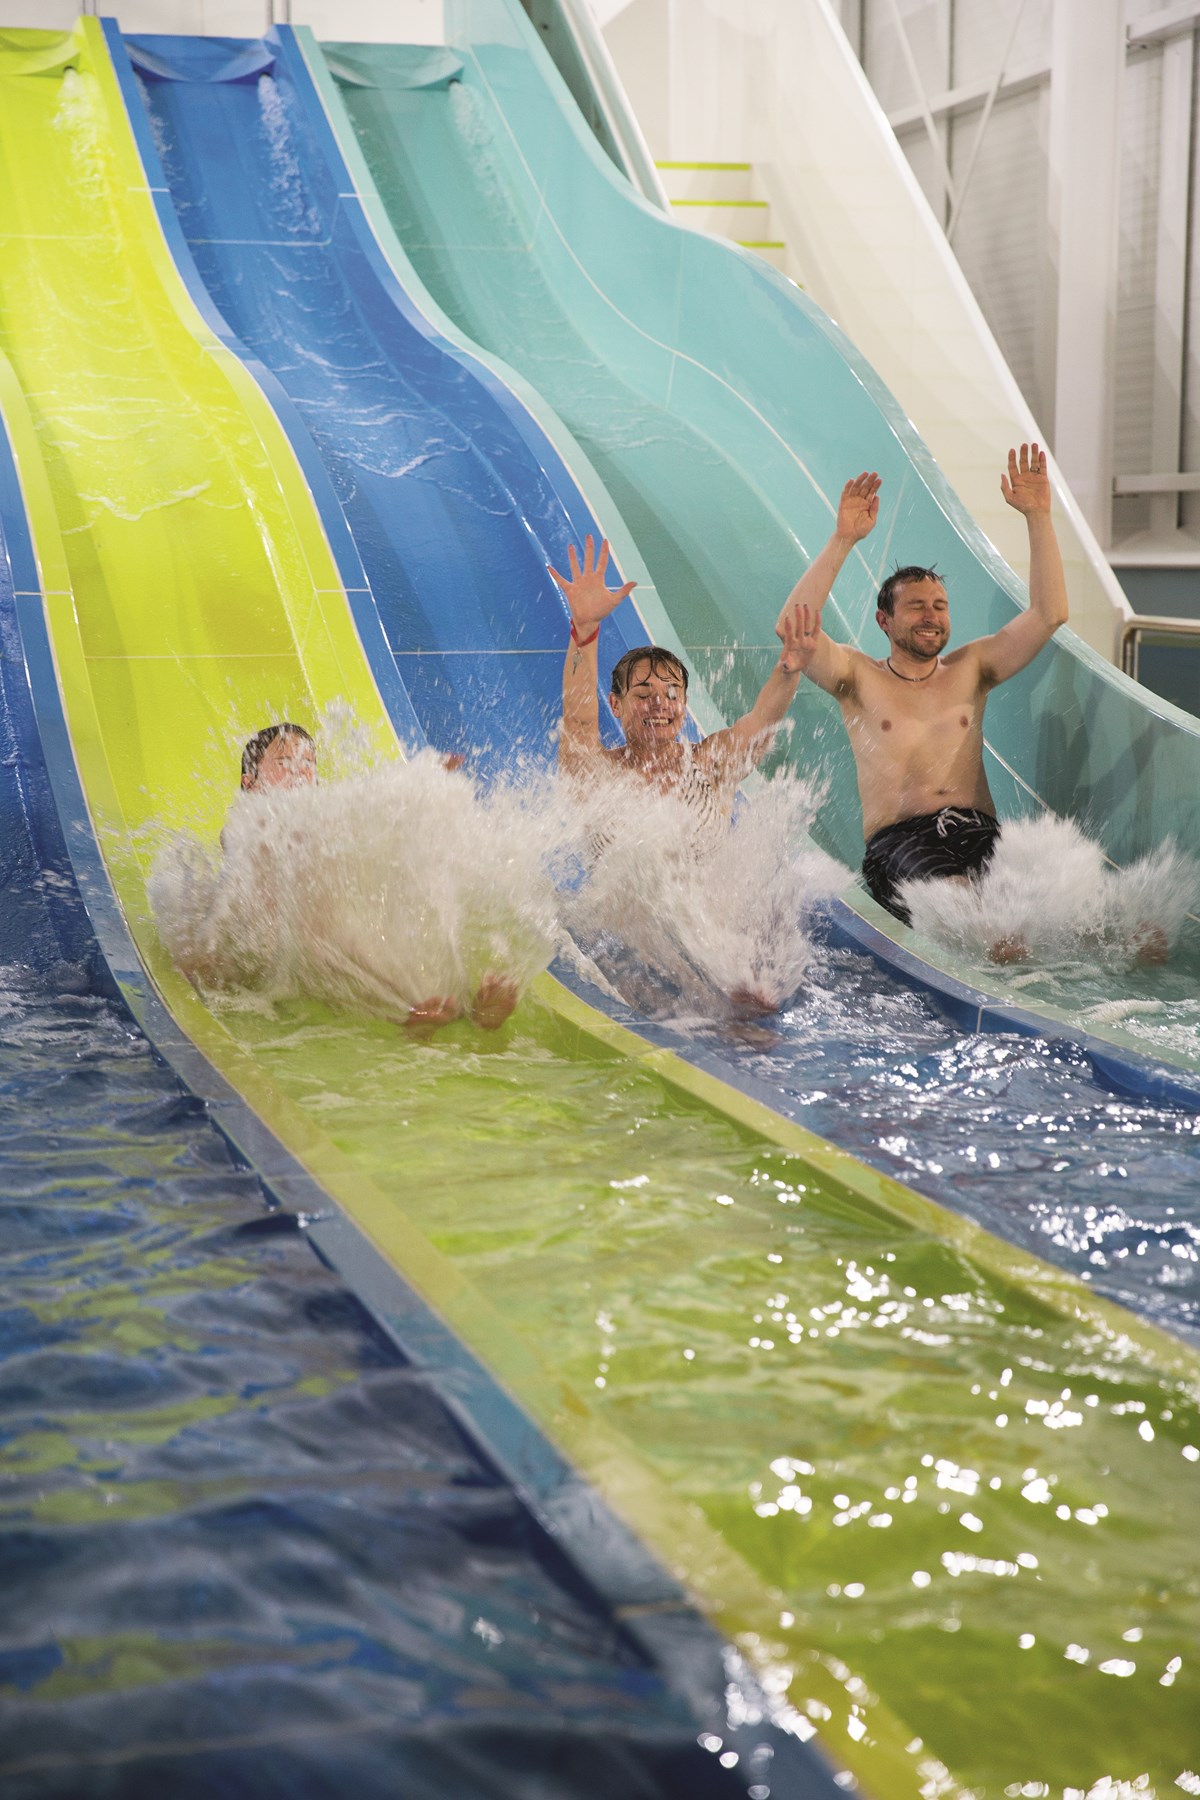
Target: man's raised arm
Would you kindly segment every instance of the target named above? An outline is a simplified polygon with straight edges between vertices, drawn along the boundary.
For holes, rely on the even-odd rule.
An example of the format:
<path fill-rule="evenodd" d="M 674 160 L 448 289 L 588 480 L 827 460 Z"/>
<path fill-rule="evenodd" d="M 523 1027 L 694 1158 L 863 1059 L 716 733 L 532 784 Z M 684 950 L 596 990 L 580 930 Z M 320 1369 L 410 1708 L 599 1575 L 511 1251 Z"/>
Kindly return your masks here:
<path fill-rule="evenodd" d="M 809 649 L 803 670 L 816 684 L 833 693 L 848 685 L 851 675 L 851 655 L 848 649 L 827 636 L 821 628 L 821 614 L 836 578 L 853 547 L 871 532 L 877 520 L 880 477 L 874 472 L 865 472 L 846 482 L 840 497 L 834 533 L 791 591 L 775 630 L 782 640 L 786 620 L 800 609 L 815 623 L 815 630 L 808 634 Z"/>
<path fill-rule="evenodd" d="M 1025 517 L 1030 542 L 1029 607 L 991 636 L 977 641 L 981 677 L 991 685 L 1002 682 L 1026 666 L 1068 618 L 1068 600 L 1064 570 L 1052 518 L 1052 492 L 1047 471 L 1047 456 L 1036 443 L 1009 450 L 1007 474 L 1000 475 L 1003 498 Z"/>
<path fill-rule="evenodd" d="M 585 539 L 583 568 L 573 545 L 567 546 L 572 579 L 568 580 L 550 565 L 547 569 L 566 599 L 571 618 L 570 635 L 563 671 L 563 711 L 559 747 L 559 768 L 566 773 L 580 773 L 592 763 L 600 750 L 597 651 L 600 624 L 637 585 L 632 580 L 613 592 L 606 589 L 605 576 L 609 554 L 608 541 L 602 540 L 597 558 L 591 535 Z"/>

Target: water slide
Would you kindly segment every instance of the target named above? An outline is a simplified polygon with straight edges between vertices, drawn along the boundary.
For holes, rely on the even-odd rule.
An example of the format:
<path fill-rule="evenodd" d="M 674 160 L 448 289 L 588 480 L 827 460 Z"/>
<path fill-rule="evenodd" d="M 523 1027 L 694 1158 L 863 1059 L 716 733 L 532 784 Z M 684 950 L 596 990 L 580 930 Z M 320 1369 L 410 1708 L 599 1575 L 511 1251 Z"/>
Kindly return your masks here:
<path fill-rule="evenodd" d="M 956 630 L 967 636 L 994 629 L 1025 601 L 1022 585 L 985 540 L 872 370 L 832 323 L 784 278 L 726 245 L 670 228 L 654 208 L 632 196 L 569 103 L 517 4 L 482 3 L 450 10 L 450 36 L 471 49 L 461 78 L 443 90 L 413 89 L 391 52 L 331 47 L 327 53 L 386 219 L 430 294 L 470 340 L 518 371 L 564 423 L 601 478 L 614 507 L 610 536 L 625 525 L 653 590 L 724 716 L 739 709 L 770 664 L 773 618 L 799 567 L 826 537 L 844 472 L 868 460 L 881 470 L 889 499 L 883 522 L 835 588 L 834 630 L 871 648 L 878 577 L 895 559 L 936 560 L 956 595 Z M 1121 865 L 1170 837 L 1197 844 L 1197 722 L 1126 681 L 1068 631 L 1046 655 L 990 701 L 987 775 L 1004 817 L 1049 807 L 1089 822 Z M 1052 980 L 1009 984 L 934 952 L 941 971 L 997 1002 L 1036 1001 L 1040 1012 L 1074 1027 L 1085 1010 L 1102 1036 L 1195 1068 L 1194 961 L 1148 985 L 1144 977 L 1061 991 Z M 818 841 L 853 865 L 861 855 L 860 818 L 851 759 L 832 704 L 805 688 L 792 760 L 829 777 L 829 795 L 817 826 Z M 913 939 L 867 900 L 854 902 L 871 929 L 856 935 L 887 953 L 874 931 L 907 952 Z M 1157 1023 L 1144 1012 L 1152 998 L 1162 1001 Z"/>
<path fill-rule="evenodd" d="M 1051 1779 L 1156 1768 L 1157 1745 L 1185 1743 L 1195 1695 L 1171 1663 L 1194 1622 L 1183 1599 L 1144 1623 L 1141 1661 L 1122 1654 L 1114 1620 L 1138 1616 L 1147 1583 L 1170 1592 L 1185 1561 L 1195 1358 L 1084 1288 L 836 1153 L 547 986 L 514 1043 L 434 1055 L 308 1006 L 280 1018 L 210 1014 L 168 966 L 146 916 L 146 826 L 219 824 L 224 796 L 205 772 L 254 722 L 282 710 L 315 722 L 330 701 L 349 701 L 383 746 L 455 722 L 453 643 L 421 640 L 438 621 L 410 599 L 403 639 L 356 563 L 344 517 L 293 413 L 263 372 L 258 390 L 214 314 L 205 325 L 170 267 L 100 37 L 87 23 L 77 36 L 13 49 L 6 140 L 5 414 L 39 567 L 15 583 L 43 743 L 60 694 L 87 810 L 55 800 L 116 980 L 282 1199 L 312 1212 L 342 1206 L 313 1232 L 327 1255 L 353 1262 L 378 1307 L 446 1361 L 435 1374 L 468 1413 L 481 1410 L 479 1370 L 409 1297 L 402 1304 L 342 1217 L 351 1218 L 498 1375 L 505 1448 L 559 1536 L 645 1644 L 696 1669 L 696 1624 L 676 1585 L 608 1531 L 594 1494 L 503 1410 L 507 1389 L 659 1555 L 782 1701 L 782 1734 L 743 1718 L 741 1740 L 776 1748 L 774 1792 L 796 1792 L 817 1766 L 786 1772 L 787 1754 L 812 1733 L 875 1794 L 912 1793 L 931 1780 L 984 1781 L 1031 1735 Z M 220 87 L 263 112 L 251 130 L 216 131 L 226 149 L 269 134 L 288 96 L 273 51 L 254 45 Z M 134 44 L 149 94 L 181 90 L 166 136 L 187 169 L 198 162 L 172 47 Z M 52 240 L 31 231 L 35 185 L 51 180 L 64 229 Z M 121 911 L 104 920 L 101 876 L 85 855 L 90 814 Z M 1148 1670 L 1134 1706 L 1111 1706 L 1120 1660 Z M 405 308 L 384 317 L 370 284 L 351 282 L 353 306 L 398 333 Z M 274 192 L 276 208 L 317 192 L 316 170 L 298 168 Z M 464 359 L 443 370 L 454 420 L 464 403 Z M 544 448 L 559 506 L 577 526 L 576 501 Z M 403 573 L 412 584 L 442 549 L 436 532 Z M 467 1117 L 456 1164 L 447 1167 L 445 1121 Z M 1103 1593 L 1087 1580 L 1098 1532 L 1106 1536 Z M 1069 1644 L 1071 1694 L 1047 1697 Z M 401 94 L 454 96 L 435 83 L 413 88 L 411 61 Z M 1063 1379 L 1096 1387 L 1073 1413 Z M 225 167 L 232 205 L 254 183 Z M 38 633 L 58 673 L 48 692 Z M 978 1695 L 1007 1700 L 981 1722 Z M 364 254 L 351 202 L 349 251 Z M 141 105 L 125 65 L 126 102 Z"/>

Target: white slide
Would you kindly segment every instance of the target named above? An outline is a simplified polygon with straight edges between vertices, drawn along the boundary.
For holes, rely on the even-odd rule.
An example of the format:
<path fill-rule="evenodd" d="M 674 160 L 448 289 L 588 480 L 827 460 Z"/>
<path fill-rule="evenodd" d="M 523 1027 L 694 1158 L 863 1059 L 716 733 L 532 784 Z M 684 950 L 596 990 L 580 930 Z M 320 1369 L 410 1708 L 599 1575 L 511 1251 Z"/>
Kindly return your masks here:
<path fill-rule="evenodd" d="M 968 511 L 1010 565 L 1022 569 L 1027 555 L 1021 519 L 1001 499 L 997 470 L 1009 444 L 1044 439 L 828 0 L 688 0 L 687 81 L 671 68 L 671 136 L 685 136 L 691 158 L 749 154 L 762 195 L 770 204 L 773 233 L 787 242 L 788 270 L 847 335 L 896 397 Z M 1067 572 L 1073 631 L 1108 660 L 1115 660 L 1120 625 L 1133 611 L 1062 476 L 1054 467 L 1058 532 Z M 617 29 L 609 35 L 620 70 L 622 36 Z M 627 71 L 627 86 L 637 93 L 636 71 Z M 606 8 L 615 25 L 619 9 Z"/>

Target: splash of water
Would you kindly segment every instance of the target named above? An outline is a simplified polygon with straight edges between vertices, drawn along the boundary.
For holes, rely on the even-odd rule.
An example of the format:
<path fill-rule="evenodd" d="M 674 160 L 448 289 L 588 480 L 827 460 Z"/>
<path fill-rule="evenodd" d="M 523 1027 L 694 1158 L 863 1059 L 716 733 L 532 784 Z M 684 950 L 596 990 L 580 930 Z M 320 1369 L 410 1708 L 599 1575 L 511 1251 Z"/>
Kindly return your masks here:
<path fill-rule="evenodd" d="M 270 999 L 303 995 L 401 1020 L 435 994 L 450 997 L 468 1011 L 483 979 L 496 974 L 522 990 L 558 949 L 624 1000 L 661 1015 L 727 1018 L 737 996 L 755 996 L 754 1011 L 776 1008 L 799 988 L 813 955 L 807 920 L 815 901 L 846 886 L 851 873 L 803 842 L 820 796 L 792 774 L 762 784 L 731 830 L 641 781 L 617 775 L 583 788 L 525 769 L 483 793 L 466 774 L 449 772 L 433 752 L 381 767 L 352 719 L 340 713 L 327 718 L 320 737 L 321 785 L 240 795 L 229 812 L 218 849 L 192 830 L 177 830 L 157 846 L 148 890 L 160 936 L 177 964 L 207 992 L 253 991 Z"/>
<path fill-rule="evenodd" d="M 809 926 L 813 906 L 848 885 L 852 872 L 803 841 L 821 798 L 812 785 L 788 772 L 757 785 L 752 803 L 742 807 L 731 829 L 721 820 L 707 824 L 681 799 L 629 778 L 610 778 L 576 794 L 577 825 L 584 833 L 586 876 L 563 900 L 563 916 L 575 944 L 621 998 L 652 1014 L 713 1019 L 746 1009 L 768 1011 L 781 1007 L 800 988 L 814 952 Z"/>
<path fill-rule="evenodd" d="M 1005 823 L 991 862 L 977 881 L 935 880 L 904 882 L 899 889 L 917 931 L 948 943 L 973 960 L 1018 957 L 1048 964 L 1098 959 L 1117 970 L 1147 956 L 1158 961 L 1176 946 L 1187 917 L 1200 904 L 1200 865 L 1168 842 L 1124 869 L 1111 869 L 1099 844 L 1087 837 L 1075 822 L 1048 813 L 1034 819 Z"/>
<path fill-rule="evenodd" d="M 284 231 L 319 237 L 321 233 L 321 220 L 306 194 L 301 162 L 294 143 L 294 130 L 289 99 L 269 71 L 258 77 L 257 86 L 261 130 L 267 146 L 270 165 L 272 193 L 276 203 L 278 223 Z"/>
<path fill-rule="evenodd" d="M 219 852 L 188 832 L 175 832 L 156 857 L 148 889 L 161 938 L 177 964 L 206 990 L 254 989 L 270 998 L 306 995 L 402 1021 L 432 996 L 449 996 L 467 1011 L 486 976 L 499 975 L 521 990 L 549 960 L 554 947 L 555 905 L 547 851 L 552 839 L 538 794 L 500 785 L 484 797 L 466 775 L 448 772 L 435 754 L 426 751 L 406 764 L 387 765 L 318 786 L 241 794 L 229 812 Z"/>

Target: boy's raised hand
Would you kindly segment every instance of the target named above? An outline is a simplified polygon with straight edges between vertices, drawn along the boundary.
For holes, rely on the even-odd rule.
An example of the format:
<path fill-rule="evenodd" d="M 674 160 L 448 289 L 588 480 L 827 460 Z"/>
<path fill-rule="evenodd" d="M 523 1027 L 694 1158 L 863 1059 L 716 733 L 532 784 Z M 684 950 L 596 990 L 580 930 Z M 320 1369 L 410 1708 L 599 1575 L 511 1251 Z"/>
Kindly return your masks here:
<path fill-rule="evenodd" d="M 785 610 L 775 629 L 782 643 L 780 664 L 788 674 L 804 673 L 812 659 L 822 630 L 819 612 L 802 603 Z"/>
<path fill-rule="evenodd" d="M 583 636 L 598 626 L 635 587 L 637 582 L 628 581 L 617 590 L 607 590 L 605 576 L 609 555 L 608 539 L 602 539 L 598 557 L 590 533 L 585 539 L 582 568 L 574 545 L 567 546 L 572 579 L 568 580 L 553 567 L 547 564 L 548 571 L 564 595 L 578 635 Z"/>

